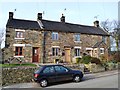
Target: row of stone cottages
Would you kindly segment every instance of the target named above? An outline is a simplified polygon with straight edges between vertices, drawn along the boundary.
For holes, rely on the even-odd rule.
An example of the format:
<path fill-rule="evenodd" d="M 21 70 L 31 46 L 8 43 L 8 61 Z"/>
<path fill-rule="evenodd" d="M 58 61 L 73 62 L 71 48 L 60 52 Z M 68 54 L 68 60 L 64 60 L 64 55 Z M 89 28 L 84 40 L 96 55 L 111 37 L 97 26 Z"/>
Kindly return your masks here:
<path fill-rule="evenodd" d="M 13 57 L 18 57 L 25 58 L 23 59 L 27 62 L 40 63 L 53 63 L 55 59 L 56 60 L 63 60 L 63 62 L 72 63 L 72 62 L 76 62 L 76 58 L 80 57 L 81 58 L 84 54 L 91 55 L 89 56 L 100 58 L 101 55 L 106 56 L 106 59 L 108 59 L 108 49 L 110 45 L 109 34 L 99 26 L 99 22 L 98 20 L 94 21 L 94 26 L 91 26 L 76 24 L 65 22 L 65 17 L 62 13 L 61 19 L 60 17 L 60 22 L 56 21 L 46 20 L 42 18 L 42 13 L 38 13 L 37 16 L 37 20 L 35 21 L 31 20 L 17 19 L 13 18 L 14 14 L 13 12 L 9 12 L 9 18 L 6 25 L 6 38 L 4 52 L 3 57 L 4 55 L 4 60 L 5 60 L 12 56 Z"/>

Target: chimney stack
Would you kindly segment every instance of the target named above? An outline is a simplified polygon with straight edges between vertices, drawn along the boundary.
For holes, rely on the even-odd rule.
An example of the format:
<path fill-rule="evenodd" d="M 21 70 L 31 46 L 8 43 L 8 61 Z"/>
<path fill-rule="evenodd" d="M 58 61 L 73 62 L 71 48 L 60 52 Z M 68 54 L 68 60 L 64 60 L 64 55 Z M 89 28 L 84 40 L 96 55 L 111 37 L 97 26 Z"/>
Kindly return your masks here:
<path fill-rule="evenodd" d="M 37 18 L 38 20 L 42 20 L 42 13 L 38 13 Z"/>
<path fill-rule="evenodd" d="M 62 13 L 62 17 L 60 18 L 61 22 L 65 22 L 65 17 Z"/>
<path fill-rule="evenodd" d="M 95 22 L 94 20 L 94 25 L 95 27 L 99 27 L 99 21 L 97 19 Z"/>
<path fill-rule="evenodd" d="M 9 19 L 13 19 L 13 17 L 14 13 L 13 12 L 9 12 Z"/>

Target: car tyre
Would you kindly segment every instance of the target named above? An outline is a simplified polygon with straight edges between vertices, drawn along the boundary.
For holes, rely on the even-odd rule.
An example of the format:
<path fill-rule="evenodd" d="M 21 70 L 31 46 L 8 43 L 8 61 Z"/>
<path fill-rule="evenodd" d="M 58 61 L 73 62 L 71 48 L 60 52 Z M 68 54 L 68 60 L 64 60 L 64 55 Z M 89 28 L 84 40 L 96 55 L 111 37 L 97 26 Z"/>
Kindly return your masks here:
<path fill-rule="evenodd" d="M 42 87 L 46 87 L 48 85 L 48 81 L 46 79 L 42 79 L 40 82 L 40 86 Z"/>
<path fill-rule="evenodd" d="M 75 75 L 73 79 L 74 82 L 80 82 L 81 80 L 80 76 L 79 75 Z"/>

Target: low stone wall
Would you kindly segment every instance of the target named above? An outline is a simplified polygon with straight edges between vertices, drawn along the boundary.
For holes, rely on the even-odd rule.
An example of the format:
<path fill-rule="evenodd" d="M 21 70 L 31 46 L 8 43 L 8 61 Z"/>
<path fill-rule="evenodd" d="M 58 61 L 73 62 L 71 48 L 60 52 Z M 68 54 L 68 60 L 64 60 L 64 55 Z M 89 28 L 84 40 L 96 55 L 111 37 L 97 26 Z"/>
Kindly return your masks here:
<path fill-rule="evenodd" d="M 33 74 L 35 70 L 37 67 L 28 67 L 30 68 L 26 67 L 20 67 L 18 68 L 2 68 L 2 86 L 5 86 L 13 84 L 22 83 L 30 82 L 34 82 L 33 79 Z M 95 64 L 91 64 L 89 70 L 90 68 L 90 72 L 96 72 L 105 71 L 105 68 L 101 66 Z M 85 64 L 79 64 L 81 65 L 75 64 L 76 65 L 71 64 L 73 65 L 64 65 L 66 66 L 73 69 L 77 69 L 82 71 L 83 73 L 85 68 L 84 65 Z M 110 65 L 108 69 L 109 70 L 118 69 L 118 65 L 117 64 L 114 66 Z"/>
<path fill-rule="evenodd" d="M 33 72 L 34 72 L 36 68 L 3 68 L 2 71 L 2 86 L 5 86 L 18 83 L 32 82 L 33 80 Z"/>
<path fill-rule="evenodd" d="M 117 70 L 118 68 L 118 64 L 115 64 L 111 63 L 106 66 L 97 65 L 94 63 L 90 64 L 88 64 L 87 67 L 88 68 L 90 72 L 94 73 L 95 72 L 100 72 L 110 70 Z"/>

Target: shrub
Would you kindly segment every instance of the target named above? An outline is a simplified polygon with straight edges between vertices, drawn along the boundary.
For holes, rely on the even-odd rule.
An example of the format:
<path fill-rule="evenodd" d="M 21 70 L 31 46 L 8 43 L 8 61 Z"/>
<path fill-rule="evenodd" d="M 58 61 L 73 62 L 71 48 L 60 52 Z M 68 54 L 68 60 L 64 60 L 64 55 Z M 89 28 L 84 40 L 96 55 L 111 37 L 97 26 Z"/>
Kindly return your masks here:
<path fill-rule="evenodd" d="M 88 56 L 83 56 L 81 62 L 85 64 L 86 64 L 90 63 L 91 59 L 91 56 L 87 55 Z"/>
<path fill-rule="evenodd" d="M 100 64 L 101 64 L 101 63 L 100 59 L 95 57 L 91 57 L 91 63 Z"/>
<path fill-rule="evenodd" d="M 76 62 L 78 65 L 81 61 L 81 58 L 79 57 L 77 59 L 76 57 Z"/>

